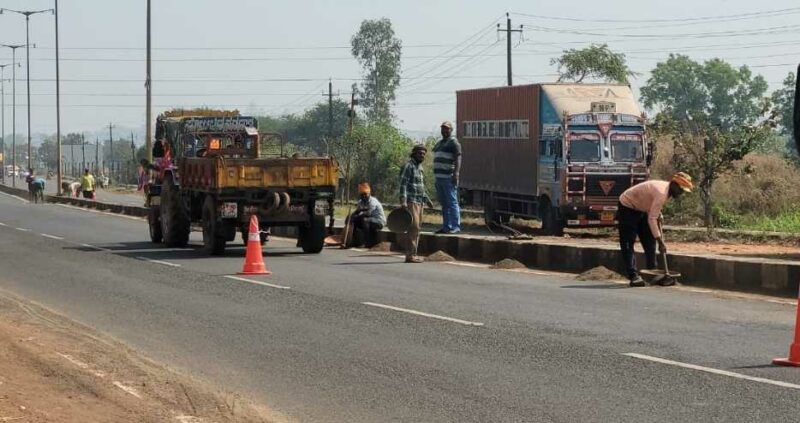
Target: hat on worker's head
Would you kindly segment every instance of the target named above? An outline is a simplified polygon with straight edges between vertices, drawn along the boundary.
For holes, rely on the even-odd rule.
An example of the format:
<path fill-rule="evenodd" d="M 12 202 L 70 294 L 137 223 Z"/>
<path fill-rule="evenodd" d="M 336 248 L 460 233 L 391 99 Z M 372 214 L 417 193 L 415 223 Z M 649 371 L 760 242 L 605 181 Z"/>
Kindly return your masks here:
<path fill-rule="evenodd" d="M 415 144 L 412 149 L 412 154 L 418 151 L 422 151 L 426 152 L 428 151 L 427 147 L 423 144 Z"/>
<path fill-rule="evenodd" d="M 445 121 L 439 126 L 443 127 L 446 127 L 450 129 L 452 132 L 453 128 L 453 124 L 449 121 Z"/>
<path fill-rule="evenodd" d="M 691 176 L 686 173 L 682 172 L 678 172 L 672 176 L 671 181 L 680 187 L 683 191 L 687 192 L 691 192 L 693 188 L 693 184 Z"/>
<path fill-rule="evenodd" d="M 359 195 L 363 194 L 370 195 L 371 193 L 371 189 L 370 185 L 366 182 L 361 182 L 363 183 L 358 184 L 358 191 Z"/>

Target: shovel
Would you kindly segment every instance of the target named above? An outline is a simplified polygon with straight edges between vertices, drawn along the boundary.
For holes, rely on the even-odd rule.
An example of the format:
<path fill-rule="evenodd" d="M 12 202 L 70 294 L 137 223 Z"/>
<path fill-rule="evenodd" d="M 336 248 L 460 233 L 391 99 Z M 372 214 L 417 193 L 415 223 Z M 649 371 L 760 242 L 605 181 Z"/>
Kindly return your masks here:
<path fill-rule="evenodd" d="M 650 276 L 654 276 L 649 283 L 664 286 L 673 286 L 681 275 L 679 272 L 669 271 L 666 251 L 660 249 L 660 253 L 663 265 L 663 269 L 656 269 L 652 270 L 646 269 L 639 273 Z M 666 242 L 665 239 L 661 221 L 659 221 L 659 229 L 662 235 L 662 241 Z"/>

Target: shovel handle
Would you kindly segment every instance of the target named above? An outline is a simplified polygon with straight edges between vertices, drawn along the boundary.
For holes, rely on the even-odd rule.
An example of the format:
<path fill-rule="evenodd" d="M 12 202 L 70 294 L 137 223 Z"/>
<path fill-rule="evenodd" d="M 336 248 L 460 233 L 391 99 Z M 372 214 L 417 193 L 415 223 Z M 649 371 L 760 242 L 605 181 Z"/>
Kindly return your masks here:
<path fill-rule="evenodd" d="M 667 276 L 669 276 L 669 271 L 666 252 L 659 248 L 659 249 L 663 251 L 660 251 L 663 263 L 665 274 Z M 661 234 L 662 243 L 665 243 L 665 238 L 662 223 L 660 219 L 658 222 L 659 228 L 659 230 Z"/>

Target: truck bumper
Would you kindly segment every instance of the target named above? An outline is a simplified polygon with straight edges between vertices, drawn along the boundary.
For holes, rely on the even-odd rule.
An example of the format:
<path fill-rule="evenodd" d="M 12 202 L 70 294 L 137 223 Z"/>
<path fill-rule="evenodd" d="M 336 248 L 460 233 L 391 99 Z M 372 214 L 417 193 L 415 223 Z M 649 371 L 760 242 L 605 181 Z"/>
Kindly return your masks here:
<path fill-rule="evenodd" d="M 592 205 L 571 205 L 561 207 L 561 214 L 562 218 L 568 227 L 607 227 L 617 225 L 616 215 L 618 206 Z"/>

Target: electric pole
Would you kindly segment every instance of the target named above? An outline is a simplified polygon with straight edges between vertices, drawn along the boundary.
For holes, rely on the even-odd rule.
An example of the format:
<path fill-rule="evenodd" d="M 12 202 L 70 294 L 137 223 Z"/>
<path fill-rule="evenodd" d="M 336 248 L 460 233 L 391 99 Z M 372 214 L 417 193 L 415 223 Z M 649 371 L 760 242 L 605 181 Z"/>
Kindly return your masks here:
<path fill-rule="evenodd" d="M 12 186 L 16 187 L 17 172 L 16 159 L 16 84 L 16 62 L 16 49 L 26 46 L 24 44 L 14 45 L 0 44 L 0 46 L 10 48 L 12 51 L 12 174 Z"/>
<path fill-rule="evenodd" d="M 95 174 L 99 174 L 100 165 L 99 146 L 99 137 L 97 137 L 96 140 L 96 153 L 95 168 L 94 172 Z"/>
<path fill-rule="evenodd" d="M 30 53 L 29 28 L 30 16 L 36 14 L 48 12 L 55 14 L 54 9 L 50 9 L 31 11 L 22 11 L 10 9 L 0 9 L 0 14 L 7 12 L 13 12 L 25 16 L 26 28 L 26 68 L 27 90 L 27 130 L 28 140 L 27 151 L 28 157 L 27 162 L 28 168 L 32 168 L 31 162 L 32 158 L 31 133 L 31 115 L 30 92 Z"/>
<path fill-rule="evenodd" d="M 82 169 L 86 169 L 86 165 L 85 146 L 85 138 L 83 133 L 81 133 L 82 161 Z"/>
<path fill-rule="evenodd" d="M 2 183 L 5 184 L 5 176 L 6 172 L 5 167 L 5 127 L 5 110 L 4 71 L 5 67 L 10 65 L 12 66 L 15 64 L 6 64 L 0 65 L 0 120 L 2 123 L 0 131 L 0 154 L 2 165 L 2 174 L 0 178 L 2 178 Z"/>
<path fill-rule="evenodd" d="M 59 42 L 58 19 L 58 0 L 54 0 L 55 28 L 55 44 L 56 66 L 56 113 L 57 145 L 57 165 L 58 169 L 57 174 L 57 195 L 63 195 L 62 186 L 63 175 L 62 174 L 62 146 L 60 120 L 60 84 L 59 61 Z"/>
<path fill-rule="evenodd" d="M 147 0 L 146 23 L 146 77 L 145 81 L 146 93 L 146 128 L 145 141 L 146 156 L 149 162 L 153 161 L 152 152 L 152 121 L 151 117 L 152 111 L 152 97 L 151 93 L 152 89 L 151 68 L 151 0 Z"/>
<path fill-rule="evenodd" d="M 329 79 L 328 93 L 329 113 L 328 136 L 330 140 L 333 136 L 333 104 L 332 81 L 333 80 Z"/>
<path fill-rule="evenodd" d="M 511 29 L 511 20 L 509 14 L 510 13 L 506 13 L 507 18 L 507 22 L 506 29 L 501 29 L 499 22 L 497 25 L 497 32 L 506 32 L 507 46 L 507 76 L 508 86 L 513 86 L 512 75 L 512 54 L 511 37 L 512 33 L 517 32 L 521 34 L 524 26 L 520 25 L 519 29 Z"/>
<path fill-rule="evenodd" d="M 109 172 L 113 174 L 114 161 L 113 140 L 113 124 L 109 123 L 109 156 L 110 168 Z"/>

